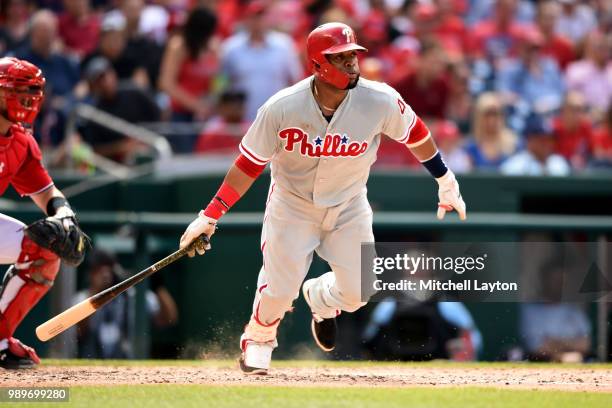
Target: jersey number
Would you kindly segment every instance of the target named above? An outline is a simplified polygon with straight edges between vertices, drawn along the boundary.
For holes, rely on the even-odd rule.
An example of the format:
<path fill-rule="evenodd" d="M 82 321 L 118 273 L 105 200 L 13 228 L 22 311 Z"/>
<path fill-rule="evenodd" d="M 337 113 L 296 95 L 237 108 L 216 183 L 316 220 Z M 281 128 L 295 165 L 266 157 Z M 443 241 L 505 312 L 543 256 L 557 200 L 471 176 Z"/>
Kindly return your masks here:
<path fill-rule="evenodd" d="M 397 101 L 401 114 L 404 114 L 406 106 L 404 102 L 399 98 L 398 97 Z"/>

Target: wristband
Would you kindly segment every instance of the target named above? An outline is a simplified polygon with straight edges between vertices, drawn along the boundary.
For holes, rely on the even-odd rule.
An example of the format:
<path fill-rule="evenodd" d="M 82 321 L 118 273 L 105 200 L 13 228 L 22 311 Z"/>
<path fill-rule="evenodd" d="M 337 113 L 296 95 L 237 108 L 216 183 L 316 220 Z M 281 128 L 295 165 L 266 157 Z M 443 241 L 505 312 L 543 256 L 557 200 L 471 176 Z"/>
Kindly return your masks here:
<path fill-rule="evenodd" d="M 204 215 L 211 218 L 218 220 L 240 199 L 240 195 L 227 183 L 223 182 L 216 194 L 208 205 L 204 210 Z"/>
<path fill-rule="evenodd" d="M 57 197 L 52 197 L 48 202 L 46 207 L 46 211 L 48 216 L 53 216 L 57 213 L 58 209 L 65 206 L 66 207 L 71 208 L 71 207 L 66 199 L 67 198 L 55 196 Z"/>
<path fill-rule="evenodd" d="M 448 169 L 442 158 L 439 150 L 434 156 L 429 159 L 420 163 L 427 169 L 434 178 L 439 178 L 445 175 Z"/>
<path fill-rule="evenodd" d="M 261 165 L 256 163 L 252 161 L 242 154 L 240 154 L 235 161 L 235 165 L 247 175 L 252 178 L 257 178 L 263 171 L 266 166 L 265 164 Z"/>

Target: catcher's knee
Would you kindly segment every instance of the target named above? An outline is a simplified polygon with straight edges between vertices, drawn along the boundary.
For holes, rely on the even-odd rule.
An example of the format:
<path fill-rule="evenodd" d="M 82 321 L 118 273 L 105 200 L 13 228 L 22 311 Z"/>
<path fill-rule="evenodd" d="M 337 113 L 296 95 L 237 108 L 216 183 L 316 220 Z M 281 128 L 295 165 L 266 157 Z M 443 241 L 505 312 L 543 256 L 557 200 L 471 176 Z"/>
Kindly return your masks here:
<path fill-rule="evenodd" d="M 60 258 L 53 252 L 38 245 L 27 236 L 24 236 L 21 247 L 21 252 L 17 261 L 14 266 L 16 272 L 22 279 L 31 281 L 48 286 L 52 286 L 60 267 Z"/>

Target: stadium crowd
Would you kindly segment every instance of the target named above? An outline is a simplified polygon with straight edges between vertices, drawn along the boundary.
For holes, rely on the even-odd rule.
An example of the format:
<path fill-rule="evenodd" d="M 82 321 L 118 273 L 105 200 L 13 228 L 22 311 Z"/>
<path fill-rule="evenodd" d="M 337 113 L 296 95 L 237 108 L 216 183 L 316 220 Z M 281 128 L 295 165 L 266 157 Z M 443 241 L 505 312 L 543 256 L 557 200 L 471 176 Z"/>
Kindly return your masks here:
<path fill-rule="evenodd" d="M 147 148 L 137 140 L 91 122 L 80 122 L 75 130 L 67 124 L 77 103 L 86 103 L 125 120 L 150 126 L 166 122 L 164 133 L 176 153 L 235 153 L 237 143 L 262 103 L 279 90 L 309 75 L 304 52 L 305 36 L 313 27 L 328 21 L 342 21 L 356 28 L 358 41 L 370 50 L 361 56 L 362 77 L 391 83 L 427 124 L 450 165 L 457 172 L 496 170 L 506 174 L 553 175 L 612 168 L 612 4 L 605 0 L 429 0 L 222 0 L 2 0 L 0 18 L 0 55 L 13 55 L 33 62 L 43 70 L 48 86 L 45 106 L 35 125 L 36 136 L 44 148 L 73 154 L 88 146 L 98 154 L 128 165 Z M 378 167 L 420 169 L 420 165 L 407 149 L 397 149 L 391 140 L 383 140 L 379 152 Z"/>

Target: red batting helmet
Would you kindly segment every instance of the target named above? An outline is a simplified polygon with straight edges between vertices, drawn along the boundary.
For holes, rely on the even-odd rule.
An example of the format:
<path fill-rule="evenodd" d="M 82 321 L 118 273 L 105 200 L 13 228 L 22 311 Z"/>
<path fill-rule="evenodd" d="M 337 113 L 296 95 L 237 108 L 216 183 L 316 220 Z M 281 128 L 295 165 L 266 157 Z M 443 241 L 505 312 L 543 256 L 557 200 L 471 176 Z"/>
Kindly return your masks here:
<path fill-rule="evenodd" d="M 309 35 L 307 39 L 307 51 L 309 67 L 316 77 L 340 89 L 345 89 L 348 85 L 350 81 L 348 74 L 338 69 L 326 59 L 326 55 L 344 52 L 352 50 L 361 51 L 367 51 L 367 49 L 357 44 L 354 31 L 348 25 L 336 22 L 324 24 L 314 29 Z"/>
<path fill-rule="evenodd" d="M 14 122 L 19 122 L 32 123 L 39 112 L 43 99 L 43 90 L 45 82 L 42 72 L 38 67 L 26 61 L 15 58 L 6 57 L 0 59 L 0 88 L 3 92 L 3 97 L 5 102 L 7 114 L 7 119 Z"/>

